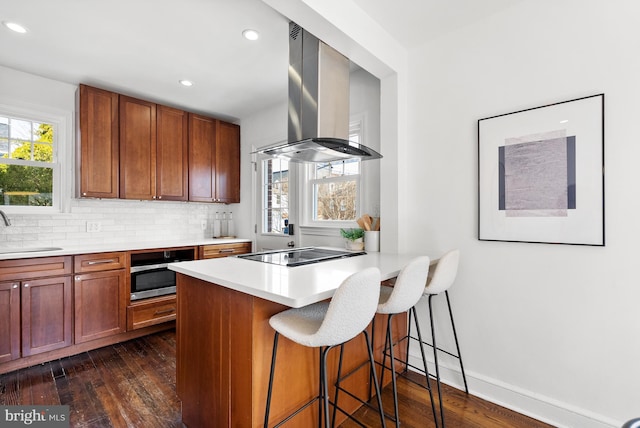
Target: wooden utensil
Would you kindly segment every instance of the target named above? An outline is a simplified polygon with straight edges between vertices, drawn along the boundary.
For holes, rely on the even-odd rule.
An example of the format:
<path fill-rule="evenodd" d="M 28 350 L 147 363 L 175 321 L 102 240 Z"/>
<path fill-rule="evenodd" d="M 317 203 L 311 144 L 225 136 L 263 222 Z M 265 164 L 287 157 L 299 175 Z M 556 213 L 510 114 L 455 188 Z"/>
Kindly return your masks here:
<path fill-rule="evenodd" d="M 367 215 L 362 216 L 362 217 L 364 225 L 363 229 L 366 231 L 370 231 L 371 229 L 371 217 Z"/>

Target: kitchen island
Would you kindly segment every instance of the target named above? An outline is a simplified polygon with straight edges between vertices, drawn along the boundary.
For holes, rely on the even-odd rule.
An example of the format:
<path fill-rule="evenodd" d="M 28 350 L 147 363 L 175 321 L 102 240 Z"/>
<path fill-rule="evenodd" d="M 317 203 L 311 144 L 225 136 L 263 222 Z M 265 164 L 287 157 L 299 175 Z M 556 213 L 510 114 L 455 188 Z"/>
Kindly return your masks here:
<path fill-rule="evenodd" d="M 290 307 L 300 307 L 330 298 L 346 277 L 368 267 L 379 267 L 383 280 L 392 280 L 413 256 L 381 253 L 370 254 L 295 267 L 288 267 L 232 257 L 170 264 L 169 268 L 177 272 L 177 392 L 182 402 L 182 421 L 188 427 L 261 427 L 263 422 L 274 332 L 267 321 L 271 316 Z M 317 393 L 318 352 L 281 338 L 272 399 L 271 422 L 276 422 Z M 348 371 L 367 360 L 364 342 L 361 336 L 347 344 L 344 370 Z M 369 391 L 368 370 L 362 369 L 343 384 L 363 398 Z M 308 427 L 317 423 L 317 404 L 308 408 L 289 423 L 287 427 Z M 376 316 L 374 351 L 378 358 L 381 354 L 386 320 Z M 329 363 L 330 385 L 337 370 L 337 352 L 331 351 Z M 343 394 L 340 405 L 354 412 L 359 403 Z M 394 317 L 396 336 L 406 328 L 406 317 Z"/>

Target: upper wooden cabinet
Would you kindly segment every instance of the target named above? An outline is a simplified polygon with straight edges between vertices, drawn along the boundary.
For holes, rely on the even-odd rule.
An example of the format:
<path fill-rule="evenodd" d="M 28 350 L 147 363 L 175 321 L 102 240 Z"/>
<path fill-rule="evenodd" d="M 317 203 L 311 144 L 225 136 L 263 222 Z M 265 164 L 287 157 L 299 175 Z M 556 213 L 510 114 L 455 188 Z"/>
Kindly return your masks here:
<path fill-rule="evenodd" d="M 210 202 L 235 203 L 240 202 L 240 137 L 239 126 L 214 119 L 194 114 L 189 114 L 189 201 Z"/>
<path fill-rule="evenodd" d="M 217 121 L 214 119 L 194 114 L 189 114 L 189 200 L 203 202 L 215 202 L 215 149 L 216 141 Z"/>
<path fill-rule="evenodd" d="M 215 165 L 216 173 L 216 194 L 218 201 L 226 203 L 240 203 L 240 127 L 234 124 L 218 121 L 218 137 L 216 143 L 216 161 Z"/>
<path fill-rule="evenodd" d="M 79 109 L 80 115 L 80 166 L 81 172 L 80 197 L 116 198 L 146 200 L 156 199 L 186 201 L 233 203 L 240 202 L 240 128 L 236 125 L 199 115 L 87 86 L 80 85 Z"/>
<path fill-rule="evenodd" d="M 164 106 L 157 105 L 157 139 L 156 162 L 156 192 L 159 199 L 165 200 L 186 201 L 188 197 L 188 114 L 184 111 Z"/>
<path fill-rule="evenodd" d="M 120 132 L 120 197 L 127 199 L 156 199 L 156 104 L 121 95 L 119 104 Z"/>
<path fill-rule="evenodd" d="M 118 94 L 80 84 L 79 110 L 80 116 L 79 120 L 80 128 L 79 136 L 80 144 L 80 195 L 84 197 L 115 198 L 119 197 L 119 165 L 118 102 L 119 98 Z"/>

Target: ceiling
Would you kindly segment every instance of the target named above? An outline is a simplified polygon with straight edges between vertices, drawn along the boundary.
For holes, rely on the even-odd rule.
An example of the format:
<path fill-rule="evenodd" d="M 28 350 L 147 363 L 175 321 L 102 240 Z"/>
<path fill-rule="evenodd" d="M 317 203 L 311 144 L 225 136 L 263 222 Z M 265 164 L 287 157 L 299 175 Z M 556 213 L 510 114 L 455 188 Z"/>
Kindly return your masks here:
<path fill-rule="evenodd" d="M 0 65 L 73 84 L 83 83 L 172 106 L 233 121 L 245 117 L 285 99 L 287 90 L 288 36 L 288 20 L 259 0 L 1 0 L 0 21 L 16 21 L 29 30 L 26 34 L 17 34 L 0 25 Z M 400 0 L 396 3 L 385 0 L 352 0 L 408 49 L 445 32 L 461 27 L 512 4 L 515 0 Z M 252 42 L 242 38 L 242 31 L 249 28 L 259 30 L 261 38 Z M 187 78 L 195 83 L 191 88 L 184 87 L 177 82 Z"/>
<path fill-rule="evenodd" d="M 397 0 L 393 1 L 385 0 L 352 0 L 373 19 L 379 23 L 390 35 L 408 49 L 415 47 L 423 43 L 481 20 L 504 9 L 511 7 L 522 0 Z"/>

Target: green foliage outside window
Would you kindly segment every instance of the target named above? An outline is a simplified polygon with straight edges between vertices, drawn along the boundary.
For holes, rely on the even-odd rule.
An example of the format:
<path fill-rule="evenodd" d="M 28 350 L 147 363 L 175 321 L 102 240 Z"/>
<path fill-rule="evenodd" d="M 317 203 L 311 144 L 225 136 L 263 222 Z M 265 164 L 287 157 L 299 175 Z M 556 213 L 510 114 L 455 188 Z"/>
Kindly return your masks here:
<path fill-rule="evenodd" d="M 49 124 L 40 124 L 34 132 L 36 138 L 32 141 L 21 141 L 2 138 L 3 146 L 14 148 L 10 153 L 5 153 L 2 158 L 18 159 L 44 163 L 43 167 L 26 165 L 0 164 L 0 205 L 15 205 L 52 206 L 53 176 L 53 170 L 51 166 L 53 159 L 53 126 Z"/>

